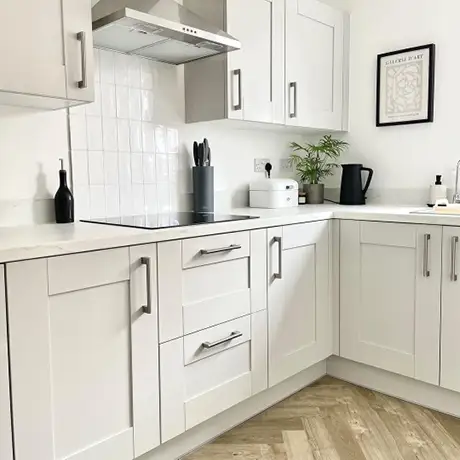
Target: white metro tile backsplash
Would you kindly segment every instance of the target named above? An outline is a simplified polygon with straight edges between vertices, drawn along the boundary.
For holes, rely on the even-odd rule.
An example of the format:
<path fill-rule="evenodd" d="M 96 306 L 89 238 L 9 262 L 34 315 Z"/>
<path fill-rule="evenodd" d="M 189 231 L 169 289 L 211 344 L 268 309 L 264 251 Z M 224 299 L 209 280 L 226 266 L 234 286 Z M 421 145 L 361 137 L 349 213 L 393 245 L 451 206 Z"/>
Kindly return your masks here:
<path fill-rule="evenodd" d="M 180 196 L 190 192 L 190 181 L 186 180 L 179 184 L 182 170 L 184 176 L 189 172 L 187 154 L 181 151 L 177 115 L 169 122 L 165 117 L 165 112 L 160 113 L 159 107 L 167 107 L 172 103 L 167 98 L 177 93 L 178 78 L 169 78 L 177 71 L 173 67 L 139 58 L 95 49 L 96 61 L 96 95 L 94 103 L 70 110 L 70 135 L 74 191 L 76 202 L 76 213 L 78 218 L 101 217 L 175 211 L 180 209 Z M 168 112 L 178 112 L 175 108 Z"/>

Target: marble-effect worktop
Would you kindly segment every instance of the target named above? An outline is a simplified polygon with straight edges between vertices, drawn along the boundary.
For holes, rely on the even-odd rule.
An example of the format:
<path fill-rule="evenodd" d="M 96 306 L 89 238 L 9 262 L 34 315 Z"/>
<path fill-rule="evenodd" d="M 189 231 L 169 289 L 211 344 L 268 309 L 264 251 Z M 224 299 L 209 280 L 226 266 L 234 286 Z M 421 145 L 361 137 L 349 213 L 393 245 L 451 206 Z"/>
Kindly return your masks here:
<path fill-rule="evenodd" d="M 324 205 L 306 205 L 296 208 L 272 210 L 253 208 L 243 208 L 231 210 L 232 214 L 258 216 L 258 219 L 198 225 L 165 229 L 149 230 L 82 223 L 60 225 L 54 224 L 0 228 L 0 263 L 61 255 L 102 249 L 151 243 L 230 232 L 256 229 L 330 219 L 361 220 L 455 226 L 460 226 L 460 216 L 410 214 L 421 207 L 387 206 L 354 206 Z"/>

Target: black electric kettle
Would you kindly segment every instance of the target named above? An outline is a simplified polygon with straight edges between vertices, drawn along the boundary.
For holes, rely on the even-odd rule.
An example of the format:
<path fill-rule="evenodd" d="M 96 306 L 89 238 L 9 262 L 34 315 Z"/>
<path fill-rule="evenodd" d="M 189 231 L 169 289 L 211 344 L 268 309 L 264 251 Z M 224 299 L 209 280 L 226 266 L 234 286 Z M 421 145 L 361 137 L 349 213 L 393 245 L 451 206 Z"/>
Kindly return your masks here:
<path fill-rule="evenodd" d="M 342 165 L 343 169 L 342 174 L 340 204 L 347 205 L 365 205 L 366 195 L 374 173 L 372 169 L 364 167 L 362 164 L 346 164 Z M 362 185 L 362 171 L 368 172 L 368 177 L 364 189 Z"/>

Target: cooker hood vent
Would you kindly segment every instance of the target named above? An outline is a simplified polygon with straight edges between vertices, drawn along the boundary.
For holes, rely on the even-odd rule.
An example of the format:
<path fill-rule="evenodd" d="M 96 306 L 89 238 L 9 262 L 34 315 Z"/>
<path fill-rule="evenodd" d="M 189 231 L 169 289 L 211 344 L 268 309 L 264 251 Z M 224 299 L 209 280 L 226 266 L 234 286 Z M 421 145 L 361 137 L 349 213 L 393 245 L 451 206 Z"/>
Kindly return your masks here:
<path fill-rule="evenodd" d="M 241 48 L 240 42 L 225 32 L 216 27 L 209 24 L 202 18 L 173 0 L 101 0 L 92 8 L 94 45 L 99 48 L 107 49 L 140 56 L 176 65 L 215 55 L 229 52 Z"/>

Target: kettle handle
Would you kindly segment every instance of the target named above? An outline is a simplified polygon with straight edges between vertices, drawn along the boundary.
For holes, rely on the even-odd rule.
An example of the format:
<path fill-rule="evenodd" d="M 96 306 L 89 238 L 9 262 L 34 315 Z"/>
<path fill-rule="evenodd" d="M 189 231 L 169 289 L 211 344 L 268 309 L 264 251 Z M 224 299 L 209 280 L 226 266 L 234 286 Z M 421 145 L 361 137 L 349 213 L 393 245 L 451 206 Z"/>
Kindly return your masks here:
<path fill-rule="evenodd" d="M 363 191 L 363 196 L 365 197 L 371 183 L 374 173 L 373 169 L 364 167 L 363 168 L 362 166 L 361 171 L 367 171 L 368 173 L 368 177 L 365 185 Z"/>

